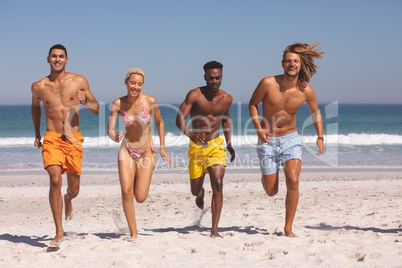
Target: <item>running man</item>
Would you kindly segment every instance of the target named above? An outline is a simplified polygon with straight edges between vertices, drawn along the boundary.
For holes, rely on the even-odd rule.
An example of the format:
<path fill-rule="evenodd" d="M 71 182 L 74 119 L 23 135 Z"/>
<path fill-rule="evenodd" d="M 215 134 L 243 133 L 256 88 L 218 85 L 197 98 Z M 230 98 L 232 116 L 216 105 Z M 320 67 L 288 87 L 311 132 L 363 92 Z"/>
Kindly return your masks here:
<path fill-rule="evenodd" d="M 286 204 L 286 218 L 284 230 L 285 234 L 290 237 L 296 237 L 292 230 L 292 226 L 299 198 L 299 177 L 301 169 L 301 152 L 302 138 L 297 134 L 296 123 L 296 116 L 299 108 L 305 101 L 311 113 L 315 129 L 318 136 L 316 143 L 319 148 L 318 156 L 324 153 L 323 125 L 321 116 L 313 89 L 306 84 L 316 72 L 317 67 L 314 63 L 314 58 L 323 58 L 323 53 L 316 49 L 317 43 L 308 44 L 296 43 L 287 47 L 283 53 L 282 66 L 285 74 L 263 78 L 255 90 L 249 102 L 249 111 L 255 129 L 258 135 L 257 151 L 260 162 L 263 188 L 268 196 L 273 196 L 277 194 L 279 185 L 279 173 L 280 165 L 283 164 L 287 187 Z M 262 119 L 260 123 L 258 108 L 259 103 L 262 103 Z"/>
<path fill-rule="evenodd" d="M 233 100 L 231 96 L 224 91 L 220 89 L 222 78 L 222 72 L 223 64 L 212 60 L 204 65 L 206 86 L 196 88 L 190 91 L 181 105 L 176 120 L 176 125 L 186 136 L 190 138 L 189 151 L 189 171 L 191 188 L 191 192 L 196 198 L 196 204 L 200 209 L 204 209 L 204 197 L 205 191 L 203 187 L 205 173 L 209 174 L 211 186 L 213 192 L 211 205 L 212 211 L 212 220 L 211 237 L 221 237 L 218 232 L 218 225 L 221 213 L 223 202 L 223 178 L 225 173 L 226 161 L 226 153 L 224 147 L 224 140 L 218 135 L 221 122 L 227 145 L 227 149 L 231 155 L 231 163 L 235 158 L 235 153 L 231 143 L 231 131 L 230 108 Z M 193 130 L 191 131 L 185 121 L 189 114 Z"/>
<path fill-rule="evenodd" d="M 56 229 L 56 234 L 50 245 L 53 247 L 58 247 L 62 241 L 64 233 L 62 222 L 63 199 L 61 194 L 62 180 L 62 174 L 67 171 L 67 179 L 68 185 L 67 192 L 64 196 L 65 212 L 65 219 L 68 220 L 72 218 L 73 214 L 72 199 L 78 195 L 80 182 L 82 155 L 82 143 L 84 140 L 80 133 L 79 126 L 79 117 L 80 105 L 84 105 L 90 113 L 97 115 L 99 112 L 99 105 L 95 98 L 90 91 L 87 80 L 82 76 L 65 72 L 65 67 L 68 62 L 67 51 L 63 45 L 57 44 L 50 48 L 47 60 L 50 66 L 50 75 L 37 82 L 33 83 L 31 88 L 32 94 L 32 102 L 31 111 L 35 134 L 34 146 L 38 148 L 42 148 L 42 155 L 44 163 L 44 167 L 47 171 L 50 179 L 50 183 L 49 200 Z M 41 102 L 43 103 L 46 119 L 47 130 L 42 145 L 41 140 L 40 126 L 41 120 Z"/>

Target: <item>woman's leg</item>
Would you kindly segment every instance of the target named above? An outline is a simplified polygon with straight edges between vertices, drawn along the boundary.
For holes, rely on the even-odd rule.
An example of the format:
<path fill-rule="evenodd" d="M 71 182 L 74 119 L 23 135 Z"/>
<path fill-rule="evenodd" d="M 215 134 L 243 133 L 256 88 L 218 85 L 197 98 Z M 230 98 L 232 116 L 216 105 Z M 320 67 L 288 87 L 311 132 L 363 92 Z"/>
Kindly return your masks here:
<path fill-rule="evenodd" d="M 131 234 L 131 238 L 137 238 L 137 229 L 135 215 L 135 211 L 133 199 L 133 193 L 134 179 L 136 168 L 135 163 L 128 153 L 128 152 L 124 145 L 122 145 L 119 151 L 118 162 L 119 176 L 121 187 L 122 199 L 122 203 L 124 211 Z"/>
<path fill-rule="evenodd" d="M 156 162 L 156 153 L 151 150 L 148 150 L 138 159 L 136 169 L 135 193 L 135 198 L 138 203 L 143 203 L 146 199 L 148 195 L 150 185 L 153 171 L 154 171 Z"/>

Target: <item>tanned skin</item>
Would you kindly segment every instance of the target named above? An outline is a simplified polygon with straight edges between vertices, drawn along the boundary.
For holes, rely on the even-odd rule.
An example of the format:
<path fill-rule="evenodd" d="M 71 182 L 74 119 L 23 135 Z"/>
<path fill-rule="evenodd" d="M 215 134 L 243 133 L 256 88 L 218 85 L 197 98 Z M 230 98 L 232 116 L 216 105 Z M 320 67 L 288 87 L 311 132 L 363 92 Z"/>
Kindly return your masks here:
<path fill-rule="evenodd" d="M 301 68 L 301 64 L 299 55 L 295 53 L 287 53 L 282 64 L 284 71 L 283 75 L 267 77 L 261 80 L 254 92 L 249 103 L 249 111 L 255 129 L 258 135 L 259 140 L 264 143 L 270 143 L 269 137 L 284 136 L 297 131 L 296 126 L 296 116 L 299 108 L 305 101 L 311 113 L 315 129 L 319 137 L 323 137 L 323 128 L 322 119 L 318 107 L 315 94 L 312 88 L 298 79 L 299 73 Z M 292 159 L 283 163 L 287 189 L 286 202 L 286 217 L 284 231 L 287 236 L 292 237 L 296 237 L 292 230 L 292 226 L 299 198 L 299 177 L 301 169 L 301 161 L 298 159 Z M 262 182 L 265 192 L 270 196 L 277 194 L 279 185 L 279 173 L 268 175 L 262 175 Z M 318 156 L 324 152 L 324 143 L 322 139 L 317 139 L 317 145 L 319 149 Z M 259 121 L 258 104 L 262 102 L 263 120 Z"/>
<path fill-rule="evenodd" d="M 64 134 L 79 133 L 79 117 L 80 105 L 85 105 L 89 112 L 96 115 L 99 113 L 99 105 L 89 88 L 87 80 L 82 76 L 65 72 L 65 65 L 69 62 L 64 50 L 60 49 L 52 49 L 47 59 L 50 66 L 50 75 L 32 84 L 32 103 L 31 110 L 35 133 L 34 147 L 42 148 L 40 131 L 41 113 L 40 103 L 42 102 L 45 111 L 47 131 Z M 62 167 L 53 165 L 46 168 L 50 179 L 50 183 L 49 200 L 56 229 L 56 234 L 51 244 L 53 246 L 59 246 L 63 238 L 62 216 L 63 200 L 61 193 L 62 179 Z M 67 172 L 68 187 L 67 192 L 64 196 L 65 210 L 65 216 L 66 220 L 71 219 L 73 214 L 73 207 L 70 201 L 78 195 L 80 182 L 80 176 L 73 172 Z"/>
<path fill-rule="evenodd" d="M 180 130 L 196 144 L 201 145 L 218 137 L 220 124 L 222 124 L 224 134 L 228 150 L 231 155 L 231 163 L 235 158 L 235 152 L 231 144 L 231 131 L 230 108 L 233 100 L 231 96 L 224 91 L 220 89 L 222 78 L 222 69 L 206 69 L 204 78 L 208 85 L 191 90 L 187 95 L 185 100 L 181 105 L 176 120 L 176 124 Z M 225 166 L 221 165 L 208 166 L 208 171 L 213 192 L 211 205 L 212 211 L 212 220 L 211 237 L 221 237 L 218 232 L 218 225 L 221 213 L 223 202 L 223 179 L 225 172 Z M 191 189 L 192 194 L 196 197 L 196 203 L 198 207 L 203 208 L 205 191 L 203 187 L 204 179 L 205 174 L 200 177 L 195 179 L 190 179 Z M 192 131 L 188 126 L 184 120 L 190 115 L 192 126 Z"/>

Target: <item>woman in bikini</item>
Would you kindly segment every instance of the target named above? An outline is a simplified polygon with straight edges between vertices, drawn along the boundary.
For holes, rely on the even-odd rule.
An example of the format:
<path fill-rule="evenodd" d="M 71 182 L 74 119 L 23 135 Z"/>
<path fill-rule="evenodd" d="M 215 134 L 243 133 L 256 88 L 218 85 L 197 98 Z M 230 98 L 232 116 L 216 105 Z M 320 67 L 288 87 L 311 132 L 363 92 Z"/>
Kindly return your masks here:
<path fill-rule="evenodd" d="M 108 136 L 114 141 L 118 143 L 123 139 L 118 154 L 118 168 L 121 187 L 123 208 L 127 220 L 131 235 L 131 239 L 137 238 L 137 230 L 133 197 L 134 195 L 137 202 L 141 203 L 145 201 L 147 197 L 156 160 L 156 150 L 152 140 L 151 129 L 151 125 L 152 116 L 154 117 L 160 140 L 160 154 L 164 162 L 168 162 L 171 167 L 171 161 L 169 156 L 165 150 L 165 136 L 164 123 L 162 118 L 156 101 L 153 97 L 141 93 L 145 79 L 144 72 L 137 68 L 129 70 L 126 76 L 125 83 L 127 86 L 127 95 L 118 99 L 113 102 L 109 119 L 108 130 Z M 115 129 L 119 112 L 122 116 L 122 123 L 126 127 L 126 131 L 116 133 Z"/>

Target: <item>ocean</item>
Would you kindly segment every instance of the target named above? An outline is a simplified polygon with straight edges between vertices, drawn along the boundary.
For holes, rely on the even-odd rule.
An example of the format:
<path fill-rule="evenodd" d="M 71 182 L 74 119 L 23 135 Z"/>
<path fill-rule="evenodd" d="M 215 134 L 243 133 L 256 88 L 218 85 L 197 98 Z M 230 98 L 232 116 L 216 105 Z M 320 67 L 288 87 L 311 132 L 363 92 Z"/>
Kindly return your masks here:
<path fill-rule="evenodd" d="M 319 104 L 324 123 L 325 153 L 318 158 L 315 154 L 317 148 L 315 144 L 316 135 L 309 111 L 305 104 L 300 107 L 297 117 L 297 126 L 298 132 L 303 138 L 302 167 L 321 168 L 402 168 L 402 105 L 356 104 L 340 104 L 336 102 L 329 104 Z M 8 105 L 0 107 L 0 171 L 32 171 L 43 170 L 43 164 L 41 156 L 41 150 L 33 146 L 34 138 L 34 132 L 30 109 L 30 105 Z M 85 139 L 84 146 L 84 158 L 82 166 L 83 171 L 117 171 L 117 153 L 119 145 L 108 138 L 106 134 L 106 129 L 110 111 L 108 104 L 100 103 L 100 116 L 91 115 L 84 107 L 80 114 L 80 126 L 81 132 Z M 257 140 L 257 136 L 253 128 L 248 111 L 248 103 L 233 103 L 231 108 L 232 130 L 232 143 L 236 153 L 235 162 L 229 163 L 227 169 L 232 169 L 237 171 L 254 169 L 259 170 L 258 160 L 255 148 Z M 187 161 L 188 139 L 176 128 L 175 121 L 179 104 L 168 104 L 158 103 L 165 125 L 167 151 L 172 159 L 172 168 L 162 161 L 158 151 L 156 171 L 164 171 L 187 172 Z M 159 147 L 159 137 L 154 124 L 152 128 L 155 145 Z M 41 134 L 43 138 L 46 128 L 44 112 L 42 111 Z M 124 128 L 119 119 L 117 128 L 124 132 Z"/>

